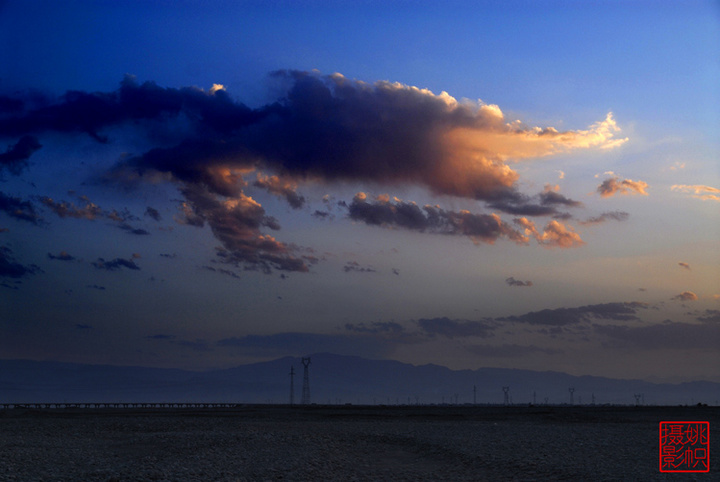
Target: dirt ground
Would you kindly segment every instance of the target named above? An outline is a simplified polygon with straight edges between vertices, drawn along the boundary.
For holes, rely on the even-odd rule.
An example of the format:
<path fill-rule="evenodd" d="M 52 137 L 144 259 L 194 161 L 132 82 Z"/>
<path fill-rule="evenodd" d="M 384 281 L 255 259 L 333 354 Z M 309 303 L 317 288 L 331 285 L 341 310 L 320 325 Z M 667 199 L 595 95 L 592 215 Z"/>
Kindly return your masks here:
<path fill-rule="evenodd" d="M 709 480 L 708 474 L 663 474 L 659 472 L 659 421 L 708 421 L 710 425 L 710 474 L 720 474 L 719 407 L 462 407 L 244 406 L 222 409 L 14 409 L 0 410 L 0 480 L 108 480 L 211 480 L 234 481 L 279 480 L 394 480 L 420 481 L 457 480 Z"/>

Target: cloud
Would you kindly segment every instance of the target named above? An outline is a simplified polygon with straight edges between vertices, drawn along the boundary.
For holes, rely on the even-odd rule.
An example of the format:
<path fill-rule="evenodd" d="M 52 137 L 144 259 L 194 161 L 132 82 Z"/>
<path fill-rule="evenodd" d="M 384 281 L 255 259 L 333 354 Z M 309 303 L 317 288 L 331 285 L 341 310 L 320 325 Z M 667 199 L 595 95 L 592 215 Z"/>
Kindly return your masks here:
<path fill-rule="evenodd" d="M 140 267 L 136 265 L 132 258 L 130 259 L 115 258 L 115 259 L 108 261 L 102 258 L 97 258 L 99 259 L 91 264 L 96 268 L 109 271 L 113 271 L 118 270 L 124 267 L 131 270 L 140 270 Z"/>
<path fill-rule="evenodd" d="M 162 218 L 158 210 L 148 206 L 145 212 L 145 216 L 146 216 L 150 217 L 156 221 L 161 221 Z"/>
<path fill-rule="evenodd" d="M 24 201 L 20 198 L 9 196 L 0 191 L 0 211 L 4 212 L 9 216 L 13 218 L 29 222 L 36 225 L 40 223 L 40 219 L 33 205 L 30 201 Z"/>
<path fill-rule="evenodd" d="M 573 308 L 546 309 L 539 311 L 531 312 L 518 316 L 512 316 L 496 318 L 495 321 L 527 323 L 533 325 L 565 326 L 595 319 L 601 319 L 621 321 L 638 321 L 637 310 L 647 308 L 647 303 L 634 301 L 632 302 L 617 302 L 582 306 Z"/>
<path fill-rule="evenodd" d="M 82 331 L 85 331 L 93 329 L 94 328 L 90 325 L 84 324 L 75 324 L 75 328 Z"/>
<path fill-rule="evenodd" d="M 526 287 L 534 286 L 533 285 L 532 281 L 523 281 L 517 280 L 512 277 L 508 277 L 505 281 L 509 286 Z"/>
<path fill-rule="evenodd" d="M 122 223 L 117 226 L 117 227 L 125 231 L 130 234 L 137 235 L 150 235 L 150 234 L 147 230 L 139 228 L 135 228 L 126 223 Z"/>
<path fill-rule="evenodd" d="M 347 273 L 348 272 L 376 272 L 376 270 L 370 267 L 361 267 L 358 262 L 353 261 L 349 261 L 351 262 L 347 262 L 343 268 L 343 271 Z"/>
<path fill-rule="evenodd" d="M 474 214 L 467 211 L 454 212 L 444 210 L 440 207 L 427 205 L 421 208 L 415 203 L 397 200 L 393 203 L 388 198 L 380 196 L 375 202 L 368 202 L 366 193 L 357 193 L 348 207 L 349 218 L 357 221 L 361 221 L 367 224 L 392 228 L 395 227 L 422 232 L 452 235 L 464 235 L 470 237 L 476 244 L 483 242 L 491 244 L 501 237 L 506 237 L 520 244 L 525 244 L 528 240 L 509 225 L 501 220 L 499 216 L 494 214 Z"/>
<path fill-rule="evenodd" d="M 523 357 L 537 353 L 541 353 L 549 355 L 561 354 L 563 351 L 547 348 L 541 348 L 535 345 L 502 344 L 504 345 L 471 345 L 464 348 L 474 354 L 491 358 L 518 358 Z"/>
<path fill-rule="evenodd" d="M 493 336 L 493 332 L 496 327 L 494 323 L 487 321 L 475 321 L 450 319 L 446 317 L 441 318 L 423 319 L 418 319 L 417 324 L 420 329 L 431 336 L 439 335 L 447 338 L 464 337 L 478 337 L 485 338 Z"/>
<path fill-rule="evenodd" d="M 97 285 L 98 284 L 94 284 L 92 285 L 88 285 L 85 287 L 92 289 L 98 290 L 100 291 L 104 291 L 107 289 L 103 286 Z"/>
<path fill-rule="evenodd" d="M 611 212 L 607 212 L 603 213 L 599 216 L 589 218 L 584 221 L 578 221 L 583 225 L 591 225 L 603 223 L 609 220 L 621 221 L 626 221 L 629 217 L 629 213 L 622 211 L 615 211 Z"/>
<path fill-rule="evenodd" d="M 349 323 L 345 324 L 344 326 L 346 330 L 359 333 L 369 333 L 373 334 L 384 333 L 392 333 L 396 334 L 403 333 L 405 330 L 401 324 L 394 322 L 373 322 L 368 324 L 362 323 L 355 324 Z"/>
<path fill-rule="evenodd" d="M 265 229 L 277 230 L 280 225 L 243 191 L 249 174 L 257 175 L 255 185 L 285 198 L 293 208 L 302 207 L 305 199 L 296 192 L 297 182 L 368 182 L 385 185 L 414 184 L 435 193 L 483 201 L 502 211 L 525 216 L 558 215 L 557 207 L 580 205 L 552 190 L 532 198 L 517 192 L 518 175 L 511 163 L 578 149 L 617 147 L 628 140 L 615 137 L 620 131 L 611 113 L 585 130 L 559 131 L 552 127 L 532 127 L 506 119 L 499 107 L 479 101 L 458 101 L 448 94 L 386 81 L 370 83 L 348 79 L 339 74 L 322 75 L 315 72 L 279 71 L 271 75 L 281 94 L 278 100 L 254 110 L 235 100 L 222 88 L 163 88 L 151 82 L 140 83 L 127 76 L 113 92 L 69 92 L 57 99 L 41 99 L 34 102 L 7 101 L 14 106 L 0 120 L 0 136 L 17 137 L 51 131 L 63 133 L 85 133 L 101 143 L 110 142 L 114 127 L 132 129 L 153 147 L 140 155 L 124 157 L 103 178 L 104 182 L 131 183 L 171 181 L 176 184 L 185 198 L 179 222 L 202 227 L 206 221 L 231 258 L 251 269 L 309 271 L 304 261 L 293 254 L 294 248 L 265 234 Z M 424 213 L 427 231 L 449 231 L 469 236 L 476 242 L 492 242 L 501 235 L 519 242 L 527 242 L 495 215 L 476 215 L 466 212 L 454 213 L 435 209 Z M 85 217 L 89 219 L 99 216 L 95 205 L 77 206 L 43 197 L 42 202 L 61 217 Z"/>
<path fill-rule="evenodd" d="M 176 338 L 176 336 L 175 335 L 161 334 L 156 334 L 152 335 L 149 335 L 145 337 L 146 339 L 155 340 L 172 340 Z"/>
<path fill-rule="evenodd" d="M 700 316 L 696 318 L 698 321 L 710 323 L 720 323 L 720 310 L 712 309 L 706 309 L 703 316 Z"/>
<path fill-rule="evenodd" d="M 674 185 L 670 187 L 674 191 L 678 191 L 686 193 L 694 193 L 690 196 L 696 198 L 706 201 L 707 200 L 720 202 L 720 189 L 702 185 Z"/>
<path fill-rule="evenodd" d="M 541 234 L 533 222 L 524 217 L 513 219 L 515 223 L 524 228 L 524 235 L 526 238 L 530 236 L 534 237 L 538 243 L 544 247 L 549 248 L 559 247 L 560 248 L 568 248 L 581 246 L 585 244 L 578 233 L 575 232 L 572 227 L 566 225 L 556 220 L 549 221 L 544 228 Z"/>
<path fill-rule="evenodd" d="M 0 175 L 4 169 L 14 175 L 19 175 L 23 169 L 27 167 L 27 161 L 33 153 L 42 147 L 37 138 L 30 135 L 25 135 L 14 145 L 9 147 L 5 153 L 0 154 Z"/>
<path fill-rule="evenodd" d="M 224 250 L 217 252 L 223 261 L 237 265 L 242 264 L 253 269 L 260 269 L 268 274 L 272 269 L 305 272 L 309 270 L 304 260 L 292 254 L 295 248 L 278 241 L 274 237 L 264 234 L 260 231 L 262 227 L 277 230 L 279 226 L 274 218 L 265 215 L 265 211 L 260 204 L 250 197 L 240 193 L 234 198 L 224 200 L 200 186 L 190 185 L 181 190 L 192 209 L 193 216 L 207 222 L 216 238 L 223 244 Z"/>
<path fill-rule="evenodd" d="M 689 270 L 691 270 L 691 268 L 689 264 L 684 262 L 679 262 L 678 265 L 683 268 Z"/>
<path fill-rule="evenodd" d="M 690 291 L 685 291 L 671 298 L 672 300 L 685 301 L 696 301 L 700 298 L 694 293 Z"/>
<path fill-rule="evenodd" d="M 17 262 L 12 255 L 12 250 L 6 246 L 0 246 L 0 277 L 20 279 L 28 275 L 36 274 L 42 272 L 39 266 L 33 264 L 29 265 L 23 265 Z"/>
<path fill-rule="evenodd" d="M 286 199 L 292 208 L 299 209 L 305 204 L 305 198 L 296 192 L 297 187 L 297 183 L 288 179 L 282 180 L 277 176 L 265 176 L 258 174 L 257 179 L 253 184 L 254 186 L 262 188 L 273 194 L 275 194 Z"/>
<path fill-rule="evenodd" d="M 720 336 L 720 324 L 713 324 L 709 323 L 697 324 L 674 322 L 667 322 L 660 324 L 655 324 L 647 326 L 633 327 L 613 325 L 593 325 L 594 330 L 599 334 L 637 346 L 648 349 L 706 350 L 716 353 Z"/>
<path fill-rule="evenodd" d="M 72 261 L 76 259 L 76 258 L 72 256 L 65 251 L 61 251 L 59 254 L 55 255 L 51 254 L 53 253 L 48 253 L 48 257 L 49 259 L 65 261 Z"/>
<path fill-rule="evenodd" d="M 61 218 L 73 218 L 94 220 L 104 214 L 101 208 L 87 199 L 83 197 L 85 205 L 81 207 L 76 206 L 74 203 L 65 201 L 57 202 L 49 197 L 41 197 L 40 202 Z"/>
<path fill-rule="evenodd" d="M 220 268 L 216 268 L 209 266 L 203 266 L 202 268 L 209 271 L 213 272 L 217 272 L 236 279 L 242 279 L 239 275 L 234 272 L 230 270 Z"/>
<path fill-rule="evenodd" d="M 633 181 L 629 179 L 620 180 L 620 178 L 616 176 L 605 180 L 598 186 L 597 191 L 603 197 L 609 197 L 618 194 L 636 194 L 649 195 L 646 191 L 648 184 L 643 181 Z"/>
<path fill-rule="evenodd" d="M 392 353 L 397 344 L 397 340 L 374 334 L 324 334 L 289 332 L 269 335 L 251 335 L 221 339 L 216 344 L 217 346 L 240 351 L 250 355 L 254 354 L 265 357 L 272 356 L 304 356 L 315 353 L 340 353 L 351 356 L 362 356 L 370 358 L 380 358 L 385 357 Z"/>

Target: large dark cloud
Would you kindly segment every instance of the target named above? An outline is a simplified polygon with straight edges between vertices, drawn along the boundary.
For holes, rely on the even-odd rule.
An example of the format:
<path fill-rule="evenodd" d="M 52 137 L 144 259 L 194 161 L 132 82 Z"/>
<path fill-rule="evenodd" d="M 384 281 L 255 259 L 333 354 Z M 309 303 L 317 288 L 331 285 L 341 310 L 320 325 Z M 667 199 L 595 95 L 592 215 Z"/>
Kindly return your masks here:
<path fill-rule="evenodd" d="M 15 175 L 19 175 L 27 165 L 27 161 L 33 153 L 42 147 L 37 138 L 30 135 L 25 135 L 15 144 L 9 147 L 5 153 L 0 154 L 0 174 L 5 169 Z"/>
<path fill-rule="evenodd" d="M 637 310 L 646 308 L 647 304 L 635 301 L 632 302 L 617 302 L 591 305 L 569 308 L 546 309 L 521 315 L 496 318 L 497 321 L 526 323 L 534 325 L 549 325 L 560 326 L 574 324 L 595 319 L 600 319 L 620 321 L 638 321 Z"/>
<path fill-rule="evenodd" d="M 552 128 L 529 127 L 506 119 L 498 107 L 480 102 L 459 102 L 444 92 L 438 95 L 424 89 L 383 81 L 371 84 L 348 79 L 339 74 L 325 75 L 310 72 L 280 71 L 271 76 L 282 92 L 278 100 L 254 110 L 235 100 L 220 85 L 206 91 L 196 88 L 164 88 L 150 82 L 140 84 L 131 77 L 125 78 L 117 90 L 110 92 L 70 92 L 57 99 L 37 98 L 32 101 L 3 97 L 0 121 L 0 138 L 24 138 L 7 155 L 23 157 L 34 147 L 29 138 L 47 131 L 85 133 L 100 142 L 111 141 L 114 127 L 132 128 L 154 146 L 142 154 L 124 158 L 103 178 L 107 181 L 131 183 L 162 180 L 176 182 L 185 198 L 183 223 L 200 226 L 207 222 L 232 259 L 251 268 L 307 271 L 307 265 L 292 254 L 293 248 L 262 233 L 264 229 L 278 229 L 278 223 L 259 211 L 263 208 L 256 202 L 250 207 L 245 176 L 262 171 L 253 185 L 282 197 L 294 208 L 302 207 L 305 199 L 296 192 L 296 183 L 307 180 L 419 185 L 434 193 L 485 201 L 500 210 L 521 216 L 558 215 L 557 208 L 580 205 L 551 189 L 532 198 L 517 191 L 518 174 L 508 162 L 542 156 L 577 148 L 612 147 L 625 141 L 611 138 L 618 129 L 611 115 L 586 130 L 560 132 Z M 522 236 L 492 215 L 454 213 L 434 208 L 420 212 L 424 222 L 409 205 L 399 207 L 411 217 L 403 228 L 468 235 L 476 241 L 490 242 L 502 235 L 520 242 Z M 42 202 L 60 216 L 91 217 L 92 211 L 44 198 Z"/>

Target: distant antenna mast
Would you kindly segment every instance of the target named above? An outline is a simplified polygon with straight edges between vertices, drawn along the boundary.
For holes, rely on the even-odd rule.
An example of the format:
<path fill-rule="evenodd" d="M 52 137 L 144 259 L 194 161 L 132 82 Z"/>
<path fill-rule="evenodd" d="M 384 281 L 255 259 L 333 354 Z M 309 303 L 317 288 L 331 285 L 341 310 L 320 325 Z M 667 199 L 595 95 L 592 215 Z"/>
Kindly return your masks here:
<path fill-rule="evenodd" d="M 568 388 L 570 395 L 570 405 L 574 405 L 574 394 L 575 388 L 573 387 Z"/>
<path fill-rule="evenodd" d="M 289 401 L 290 405 L 293 405 L 294 403 L 294 366 L 291 366 L 290 377 L 291 378 L 290 383 L 290 396 Z"/>
<path fill-rule="evenodd" d="M 510 387 L 508 386 L 504 386 L 502 387 L 504 394 L 504 405 L 509 405 L 509 391 Z"/>
<path fill-rule="evenodd" d="M 306 358 L 302 358 L 302 363 L 304 367 L 304 373 L 301 404 L 310 404 L 310 398 L 309 375 L 309 366 L 311 361 L 310 356 Z"/>

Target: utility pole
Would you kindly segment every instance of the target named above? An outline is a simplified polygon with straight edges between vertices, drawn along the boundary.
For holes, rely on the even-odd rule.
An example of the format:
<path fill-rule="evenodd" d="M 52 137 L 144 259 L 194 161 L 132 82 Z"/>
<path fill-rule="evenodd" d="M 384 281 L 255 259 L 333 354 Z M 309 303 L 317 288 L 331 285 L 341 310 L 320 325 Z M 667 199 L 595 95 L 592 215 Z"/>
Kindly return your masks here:
<path fill-rule="evenodd" d="M 294 366 L 291 366 L 290 377 L 290 396 L 289 401 L 290 399 L 290 405 L 293 405 L 294 403 Z"/>
<path fill-rule="evenodd" d="M 310 357 L 306 358 L 302 357 L 302 363 L 304 367 L 304 373 L 302 393 L 302 397 L 301 402 L 303 405 L 310 404 L 310 398 L 309 375 L 309 366 L 311 361 Z"/>

